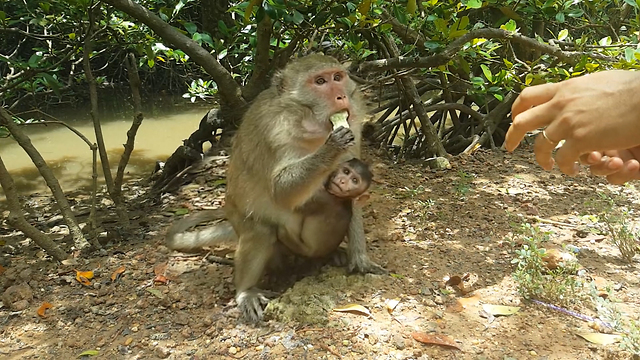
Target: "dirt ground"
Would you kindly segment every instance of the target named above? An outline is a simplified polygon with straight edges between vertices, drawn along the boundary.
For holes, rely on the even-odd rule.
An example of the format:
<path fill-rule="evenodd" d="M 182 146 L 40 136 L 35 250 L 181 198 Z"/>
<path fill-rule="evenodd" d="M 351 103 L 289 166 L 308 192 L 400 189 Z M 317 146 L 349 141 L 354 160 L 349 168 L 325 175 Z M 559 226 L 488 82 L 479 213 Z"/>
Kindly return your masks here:
<path fill-rule="evenodd" d="M 592 204 L 597 193 L 620 194 L 624 200 L 616 204 L 637 212 L 640 195 L 633 186 L 609 186 L 601 179 L 582 174 L 572 179 L 555 172 L 545 172 L 535 164 L 530 146 L 513 153 L 479 151 L 471 156 L 454 158 L 451 170 L 434 172 L 418 162 L 397 164 L 368 152 L 365 160 L 372 164 L 376 181 L 364 212 L 370 257 L 391 271 L 387 276 L 348 274 L 345 269 L 321 264 L 267 276 L 267 285 L 282 294 L 267 308 L 267 321 L 255 326 L 240 323 L 233 299 L 232 266 L 211 260 L 211 254 L 223 259 L 233 256 L 231 244 L 197 255 L 177 254 L 162 245 L 166 228 L 185 212 L 218 207 L 224 195 L 224 158 L 211 162 L 219 167 L 182 188 L 177 195 L 164 195 L 157 205 L 145 200 L 143 183 L 131 184 L 127 190 L 133 223 L 132 232 L 119 241 L 112 230 L 115 219 L 112 211 L 103 217 L 105 249 L 67 264 L 55 264 L 28 240 L 1 224 L 0 292 L 4 292 L 0 316 L 0 357 L 7 359 L 72 359 L 87 351 L 92 359 L 569 359 L 630 359 L 616 344 L 595 345 L 575 334 L 593 331 L 585 321 L 522 299 L 512 276 L 515 266 L 511 261 L 522 244 L 513 236 L 514 226 L 527 221 L 550 233 L 549 246 L 571 245 L 582 268 L 582 278 L 596 279 L 609 288 L 623 317 L 637 320 L 640 308 L 640 255 L 628 266 L 606 236 L 585 231 L 596 212 Z M 71 242 L 65 227 L 52 209 L 49 196 L 35 194 L 26 199 L 32 221 L 62 242 Z M 482 304 L 517 306 L 521 309 L 512 316 L 487 316 Z M 87 194 L 68 194 L 81 221 L 86 221 Z M 424 336 L 438 337 L 449 346 L 423 344 L 415 339 Z M 87 285 L 80 284 L 74 270 L 95 272 Z M 590 316 L 598 316 L 588 303 L 573 309 Z M 446 286 L 447 278 L 461 278 L 465 288 Z M 41 317 L 37 311 L 45 302 L 52 305 Z"/>

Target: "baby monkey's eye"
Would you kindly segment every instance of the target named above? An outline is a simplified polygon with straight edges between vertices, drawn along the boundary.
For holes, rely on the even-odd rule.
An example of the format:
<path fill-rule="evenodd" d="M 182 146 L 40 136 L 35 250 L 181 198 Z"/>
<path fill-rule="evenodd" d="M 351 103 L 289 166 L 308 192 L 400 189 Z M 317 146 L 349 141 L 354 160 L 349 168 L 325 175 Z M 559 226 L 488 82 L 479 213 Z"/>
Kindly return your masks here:
<path fill-rule="evenodd" d="M 350 171 L 348 168 L 344 168 L 343 172 L 345 175 L 349 175 Z"/>
<path fill-rule="evenodd" d="M 358 184 L 358 178 L 354 177 L 353 179 L 352 177 L 352 181 L 354 184 Z"/>

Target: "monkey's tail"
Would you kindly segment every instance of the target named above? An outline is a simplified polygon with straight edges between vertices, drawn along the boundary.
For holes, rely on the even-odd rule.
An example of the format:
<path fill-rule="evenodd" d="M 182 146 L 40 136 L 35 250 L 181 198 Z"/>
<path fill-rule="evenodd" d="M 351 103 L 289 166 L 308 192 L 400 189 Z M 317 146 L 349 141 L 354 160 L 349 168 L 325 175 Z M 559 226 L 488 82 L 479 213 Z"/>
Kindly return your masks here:
<path fill-rule="evenodd" d="M 171 227 L 167 233 L 166 240 L 167 247 L 171 249 L 183 252 L 196 252 L 207 246 L 212 246 L 227 242 L 237 242 L 237 236 L 231 224 L 226 220 L 198 231 L 190 232 L 186 232 L 187 229 L 204 222 L 208 221 L 224 219 L 224 213 L 221 208 L 217 210 L 207 210 L 185 218 L 180 220 Z"/>

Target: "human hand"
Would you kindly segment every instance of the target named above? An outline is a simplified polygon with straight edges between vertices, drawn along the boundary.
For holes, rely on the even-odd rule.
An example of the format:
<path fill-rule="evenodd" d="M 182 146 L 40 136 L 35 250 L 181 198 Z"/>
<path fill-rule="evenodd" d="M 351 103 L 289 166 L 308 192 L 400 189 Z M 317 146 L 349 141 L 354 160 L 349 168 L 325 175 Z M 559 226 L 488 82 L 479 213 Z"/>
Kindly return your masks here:
<path fill-rule="evenodd" d="M 594 151 L 629 149 L 640 145 L 640 72 L 615 70 L 600 72 L 564 81 L 559 83 L 538 85 L 524 89 L 512 106 L 513 123 L 507 133 L 505 140 L 506 149 L 513 152 L 528 131 L 545 127 L 546 138 L 541 134 L 537 137 L 534 147 L 537 162 L 546 170 L 551 170 L 556 161 L 563 174 L 574 175 L 580 170 L 577 162 L 579 157 Z M 560 140 L 566 141 L 556 152 L 555 162 L 552 153 Z M 603 169 L 600 163 L 594 168 L 596 172 Z M 610 173 L 611 178 L 618 179 Z"/>
<path fill-rule="evenodd" d="M 606 176 L 608 182 L 612 184 L 623 184 L 631 180 L 636 180 L 640 179 L 640 147 L 630 148 L 632 149 L 618 150 L 613 150 L 602 152 L 594 152 L 581 156 L 580 162 L 589 166 L 590 172 L 594 175 Z"/>

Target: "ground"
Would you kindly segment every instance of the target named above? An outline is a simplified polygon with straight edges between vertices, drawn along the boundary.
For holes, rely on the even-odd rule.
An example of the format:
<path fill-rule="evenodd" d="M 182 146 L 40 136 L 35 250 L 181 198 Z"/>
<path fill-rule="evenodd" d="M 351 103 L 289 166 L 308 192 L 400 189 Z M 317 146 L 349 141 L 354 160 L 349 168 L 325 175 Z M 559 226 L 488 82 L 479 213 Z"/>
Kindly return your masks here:
<path fill-rule="evenodd" d="M 4 304 L 0 311 L 0 353 L 4 359 L 71 359 L 90 349 L 97 359 L 490 359 L 631 359 L 617 344 L 601 345 L 588 342 L 575 334 L 593 332 L 588 322 L 522 299 L 513 278 L 515 251 L 523 246 L 514 233 L 519 224 L 531 223 L 550 233 L 547 248 L 568 245 L 582 268 L 579 277 L 600 282 L 625 319 L 638 319 L 640 304 L 640 255 L 629 266 L 606 235 L 587 231 L 597 211 L 592 204 L 598 193 L 623 195 L 616 205 L 635 211 L 640 195 L 633 186 L 617 187 L 584 173 L 571 179 L 556 171 L 546 172 L 536 165 L 529 146 L 510 154 L 481 150 L 470 156 L 453 158 L 451 170 L 433 172 L 419 162 L 396 164 L 368 150 L 365 160 L 372 164 L 376 181 L 364 212 L 370 257 L 391 271 L 387 276 L 348 274 L 345 269 L 326 265 L 268 277 L 268 281 L 281 295 L 267 308 L 267 321 L 256 326 L 239 323 L 233 300 L 232 266 L 207 259 L 232 257 L 233 245 L 196 255 L 176 254 L 163 246 L 163 236 L 168 226 L 186 211 L 219 206 L 224 194 L 224 158 L 213 159 L 218 168 L 155 204 L 145 200 L 142 182 L 127 189 L 134 229 L 120 241 L 110 230 L 104 237 L 105 250 L 57 265 L 29 242 L 3 225 L 0 231 L 4 242 L 0 283 Z M 29 213 L 41 228 L 62 239 L 67 229 L 53 218 L 49 197 L 33 195 L 28 198 Z M 517 314 L 493 317 L 482 309 L 484 304 L 519 306 Z M 69 194 L 81 221 L 86 221 L 86 194 Z M 80 284 L 74 270 L 95 272 L 88 285 Z M 587 302 L 572 307 L 583 315 L 598 316 Z M 415 339 L 437 336 L 450 346 L 424 344 Z M 103 218 L 105 228 L 115 225 L 112 213 Z M 37 312 L 44 302 L 51 304 L 42 317 Z"/>

